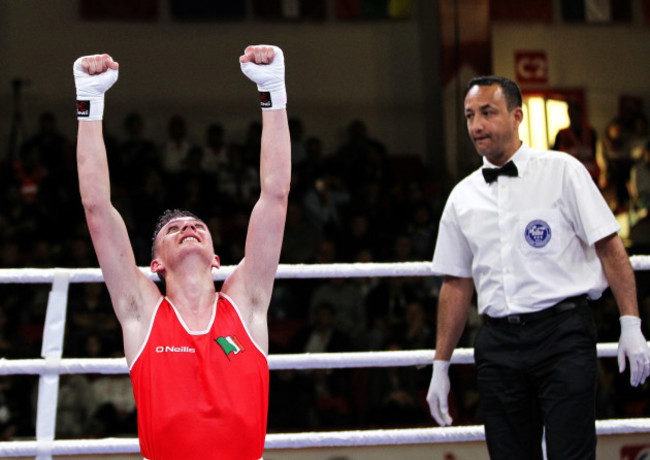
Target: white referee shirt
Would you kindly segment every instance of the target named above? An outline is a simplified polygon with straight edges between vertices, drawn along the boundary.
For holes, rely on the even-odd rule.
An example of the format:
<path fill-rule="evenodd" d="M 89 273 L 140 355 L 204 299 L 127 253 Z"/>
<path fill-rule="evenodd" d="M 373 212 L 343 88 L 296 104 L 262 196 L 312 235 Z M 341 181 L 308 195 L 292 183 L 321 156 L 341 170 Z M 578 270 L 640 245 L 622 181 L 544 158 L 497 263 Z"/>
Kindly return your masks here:
<path fill-rule="evenodd" d="M 437 274 L 473 278 L 478 295 L 478 312 L 494 317 L 543 310 L 568 297 L 586 294 L 592 299 L 598 299 L 608 286 L 601 263 L 596 254 L 594 243 L 620 230 L 618 223 L 584 166 L 567 153 L 534 150 L 523 144 L 511 159 L 518 168 L 518 177 L 500 176 L 492 184 L 487 184 L 479 168 L 457 184 L 450 194 L 441 218 L 433 261 L 433 269 Z M 485 167 L 494 166 L 484 159 Z"/>

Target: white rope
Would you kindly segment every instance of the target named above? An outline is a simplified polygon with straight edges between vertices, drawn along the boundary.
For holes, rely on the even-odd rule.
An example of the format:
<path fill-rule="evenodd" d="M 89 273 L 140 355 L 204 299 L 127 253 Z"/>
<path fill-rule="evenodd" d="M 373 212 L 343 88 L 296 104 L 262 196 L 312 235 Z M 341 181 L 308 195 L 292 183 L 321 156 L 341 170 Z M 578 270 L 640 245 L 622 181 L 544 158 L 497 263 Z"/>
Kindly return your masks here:
<path fill-rule="evenodd" d="M 635 271 L 646 270 L 650 270 L 650 255 L 634 255 L 630 257 L 630 261 L 632 266 Z"/>
<path fill-rule="evenodd" d="M 382 263 L 346 263 L 324 264 L 280 264 L 276 274 L 276 279 L 297 279 L 347 277 L 389 277 L 412 276 L 435 276 L 432 267 L 432 262 L 428 261 L 420 262 Z M 70 283 L 103 282 L 103 277 L 100 268 L 77 268 L 73 269 L 55 268 L 44 269 L 32 268 L 21 268 L 19 269 L 0 269 L 0 283 L 52 283 L 55 274 L 64 271 L 68 272 L 70 277 Z M 629 258 L 634 270 L 650 270 L 650 255 L 634 255 Z M 235 265 L 226 265 L 212 271 L 215 281 L 223 280 L 235 269 Z M 141 271 L 151 279 L 157 280 L 157 275 L 151 272 L 150 267 L 140 267 Z"/>
<path fill-rule="evenodd" d="M 288 354 L 275 354 L 269 355 L 269 370 L 300 369 L 323 369 L 344 368 L 426 366 L 433 362 L 435 350 L 409 350 L 403 351 L 316 353 Z M 0 359 L 0 375 L 24 374 L 31 375 L 58 374 L 128 374 L 128 369 L 125 358 L 68 358 L 50 362 L 45 359 L 28 359 L 16 360 Z M 456 348 L 452 356 L 451 362 L 455 364 L 470 364 L 474 363 L 473 348 Z M 597 347 L 598 356 L 602 358 L 611 358 L 617 355 L 617 343 L 599 343 Z"/>
<path fill-rule="evenodd" d="M 434 275 L 431 262 L 403 262 L 401 263 L 372 263 L 308 264 L 280 264 L 276 274 L 276 279 L 297 279 L 343 277 L 366 277 L 370 276 L 385 277 L 408 276 L 430 276 Z M 103 276 L 99 268 L 76 268 L 72 269 L 52 268 L 45 269 L 39 268 L 22 268 L 18 269 L 0 269 L 0 283 L 51 283 L 55 273 L 64 270 L 70 273 L 70 283 L 103 282 Z M 227 265 L 213 270 L 214 281 L 224 280 L 237 267 L 234 265 Z M 158 280 L 157 274 L 151 272 L 150 267 L 138 267 L 149 279 Z"/>
<path fill-rule="evenodd" d="M 98 440 L 56 440 L 50 443 L 50 451 L 52 455 L 104 454 L 115 454 L 138 453 L 140 450 L 137 438 L 107 438 Z M 37 455 L 38 451 L 39 441 L 13 441 L 11 442 L 0 442 L 0 457 L 33 457 Z"/>
<path fill-rule="evenodd" d="M 483 441 L 485 438 L 483 426 L 470 426 L 403 429 L 369 430 L 326 432 L 312 432 L 281 434 L 266 434 L 265 449 L 287 449 L 291 448 L 365 446 L 416 444 L 428 444 Z M 96 440 L 56 440 L 51 443 L 51 455 L 108 454 L 126 454 L 139 452 L 138 438 L 107 438 Z M 600 420 L 596 422 L 596 430 L 598 435 L 646 433 L 650 431 L 650 418 L 643 419 L 622 419 Z M 13 441 L 11 442 L 0 442 L 0 457 L 34 457 L 38 451 L 38 441 Z"/>

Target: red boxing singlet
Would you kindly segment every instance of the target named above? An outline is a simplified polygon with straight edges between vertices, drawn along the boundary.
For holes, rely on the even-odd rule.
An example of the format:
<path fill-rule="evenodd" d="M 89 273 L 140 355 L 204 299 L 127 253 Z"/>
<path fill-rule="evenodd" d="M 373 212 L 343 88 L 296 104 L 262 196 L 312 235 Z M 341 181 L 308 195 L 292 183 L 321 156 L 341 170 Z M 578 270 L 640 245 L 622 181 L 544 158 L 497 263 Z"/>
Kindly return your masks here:
<path fill-rule="evenodd" d="M 211 323 L 206 331 L 189 331 L 176 310 L 165 296 L 155 310 L 148 335 L 130 370 L 138 417 L 138 430 L 141 454 L 150 460 L 181 459 L 257 460 L 263 456 L 268 408 L 269 374 L 267 358 L 251 338 L 233 301 L 219 292 Z"/>

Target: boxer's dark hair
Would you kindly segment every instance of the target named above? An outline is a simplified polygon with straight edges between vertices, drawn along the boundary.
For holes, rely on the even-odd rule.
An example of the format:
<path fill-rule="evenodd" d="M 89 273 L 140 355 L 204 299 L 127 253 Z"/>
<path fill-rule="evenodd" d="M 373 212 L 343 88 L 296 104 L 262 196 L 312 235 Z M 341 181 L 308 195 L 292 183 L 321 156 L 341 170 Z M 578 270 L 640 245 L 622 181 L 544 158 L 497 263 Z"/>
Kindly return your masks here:
<path fill-rule="evenodd" d="M 156 250 L 155 246 L 156 238 L 162 228 L 169 222 L 174 219 L 185 217 L 189 217 L 201 221 L 195 214 L 189 211 L 182 209 L 168 209 L 159 217 L 155 226 L 152 238 L 152 243 L 151 256 L 153 260 L 156 256 Z"/>

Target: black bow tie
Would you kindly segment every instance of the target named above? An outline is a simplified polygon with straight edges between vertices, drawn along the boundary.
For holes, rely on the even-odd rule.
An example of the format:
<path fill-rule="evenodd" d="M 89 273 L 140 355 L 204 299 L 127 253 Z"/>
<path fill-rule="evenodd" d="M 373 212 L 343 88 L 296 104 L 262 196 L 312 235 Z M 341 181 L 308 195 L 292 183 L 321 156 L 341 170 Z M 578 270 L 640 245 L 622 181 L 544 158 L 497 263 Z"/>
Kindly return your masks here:
<path fill-rule="evenodd" d="M 518 176 L 518 171 L 516 165 L 511 161 L 510 161 L 500 168 L 483 168 L 482 171 L 485 180 L 488 184 L 496 181 L 499 175 L 503 175 L 515 177 Z"/>

